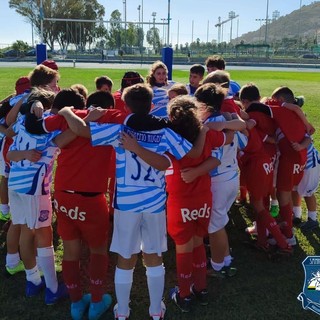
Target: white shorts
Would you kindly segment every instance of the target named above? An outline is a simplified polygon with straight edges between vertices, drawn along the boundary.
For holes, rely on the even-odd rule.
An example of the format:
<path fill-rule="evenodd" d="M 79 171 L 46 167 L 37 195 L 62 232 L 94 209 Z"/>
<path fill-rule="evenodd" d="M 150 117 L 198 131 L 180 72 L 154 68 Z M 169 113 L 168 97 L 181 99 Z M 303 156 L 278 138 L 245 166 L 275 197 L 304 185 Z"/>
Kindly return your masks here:
<path fill-rule="evenodd" d="M 114 227 L 112 241 L 110 251 L 115 252 L 128 260 L 133 254 L 137 254 L 141 251 L 148 254 L 156 253 L 159 257 L 167 250 L 166 216 L 164 212 L 156 214 L 146 213 L 136 213 L 120 211 L 115 209 L 114 214 Z"/>
<path fill-rule="evenodd" d="M 25 224 L 31 229 L 38 229 L 44 227 L 50 226 L 52 221 L 52 209 L 51 198 L 50 194 L 46 195 L 31 195 L 19 193 L 15 191 L 9 189 L 9 196 L 10 210 L 13 224 Z"/>
<path fill-rule="evenodd" d="M 208 229 L 208 233 L 213 233 L 218 231 L 224 228 L 229 221 L 228 212 L 230 209 L 238 194 L 239 186 L 239 175 L 227 181 L 215 181 L 215 177 L 211 178 L 211 189 L 213 198 L 212 209 Z"/>
<path fill-rule="evenodd" d="M 9 165 L 6 163 L 4 155 L 5 137 L 4 137 L 0 139 L 0 176 L 5 176 L 3 177 L 8 178 L 9 172 Z"/>
<path fill-rule="evenodd" d="M 295 186 L 294 190 L 297 191 L 300 196 L 305 197 L 309 197 L 313 195 L 316 191 L 318 187 L 320 178 L 320 166 L 317 162 L 317 164 L 315 167 L 307 169 L 304 170 L 304 174 L 302 179 L 298 185 L 299 186 Z"/>

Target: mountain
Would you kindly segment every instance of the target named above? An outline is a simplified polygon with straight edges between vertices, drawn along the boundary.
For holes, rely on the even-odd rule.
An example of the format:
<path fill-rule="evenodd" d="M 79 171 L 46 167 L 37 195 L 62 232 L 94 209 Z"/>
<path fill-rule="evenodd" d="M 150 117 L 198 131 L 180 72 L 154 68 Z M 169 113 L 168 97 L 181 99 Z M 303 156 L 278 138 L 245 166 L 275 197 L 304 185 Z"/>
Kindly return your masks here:
<path fill-rule="evenodd" d="M 317 42 L 320 43 L 320 1 L 315 1 L 309 5 L 305 5 L 289 14 L 278 18 L 277 20 L 273 20 L 268 23 L 267 34 L 267 41 L 268 43 L 285 38 L 301 37 L 303 42 L 303 38 L 317 38 Z M 266 27 L 265 22 L 258 30 L 244 34 L 235 40 L 236 44 L 242 41 L 245 43 L 264 43 L 266 36 Z"/>

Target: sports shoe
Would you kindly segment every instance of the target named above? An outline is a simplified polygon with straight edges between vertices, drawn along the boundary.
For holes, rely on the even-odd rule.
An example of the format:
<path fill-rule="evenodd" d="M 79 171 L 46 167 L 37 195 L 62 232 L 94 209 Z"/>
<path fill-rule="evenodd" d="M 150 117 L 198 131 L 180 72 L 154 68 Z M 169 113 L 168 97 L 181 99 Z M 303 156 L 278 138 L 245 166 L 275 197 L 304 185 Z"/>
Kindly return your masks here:
<path fill-rule="evenodd" d="M 85 294 L 80 301 L 71 303 L 71 318 L 74 320 L 79 320 L 83 319 L 84 314 L 88 308 L 91 300 L 91 294 Z"/>
<path fill-rule="evenodd" d="M 41 283 L 38 285 L 36 285 L 32 282 L 27 280 L 26 287 L 26 296 L 28 297 L 32 297 L 38 295 L 45 286 L 45 283 L 42 277 L 41 279 Z"/>
<path fill-rule="evenodd" d="M 294 226 L 300 226 L 302 222 L 301 218 L 295 217 L 294 217 L 292 221 Z"/>
<path fill-rule="evenodd" d="M 216 270 L 212 267 L 210 259 L 209 259 L 207 263 L 207 276 L 214 278 L 223 279 L 227 277 L 231 277 L 235 276 L 237 272 L 237 268 L 233 267 L 232 265 L 228 266 L 224 266 L 223 268 L 218 271 Z"/>
<path fill-rule="evenodd" d="M 67 288 L 64 283 L 60 283 L 59 282 L 57 291 L 58 292 L 54 293 L 48 288 L 46 288 L 45 295 L 45 301 L 46 305 L 52 305 L 58 302 L 58 301 L 68 297 L 69 296 Z"/>
<path fill-rule="evenodd" d="M 118 314 L 118 304 L 115 304 L 114 309 L 113 307 L 114 316 L 115 320 L 125 320 L 129 319 L 130 314 L 130 310 L 129 308 L 129 313 L 126 315 L 122 315 Z"/>
<path fill-rule="evenodd" d="M 209 301 L 208 300 L 208 293 L 207 289 L 204 289 L 200 291 L 198 291 L 194 288 L 194 284 L 192 284 L 190 288 L 190 290 L 191 294 L 195 296 L 198 301 L 199 301 L 200 305 L 204 306 L 208 305 Z"/>
<path fill-rule="evenodd" d="M 108 309 L 110 306 L 112 302 L 112 299 L 110 295 L 108 294 L 104 294 L 101 301 L 96 303 L 91 302 L 90 304 L 88 317 L 89 319 L 90 320 L 96 320 L 100 318 Z"/>
<path fill-rule="evenodd" d="M 5 221 L 5 222 L 10 220 L 11 219 L 11 215 L 10 213 L 4 214 L 1 210 L 0 213 L 0 219 L 1 221 Z"/>
<path fill-rule="evenodd" d="M 171 289 L 169 293 L 169 297 L 178 307 L 182 312 L 187 313 L 191 311 L 191 305 L 192 301 L 191 296 L 188 296 L 184 298 L 180 298 L 179 292 L 179 288 L 176 285 L 176 287 Z"/>
<path fill-rule="evenodd" d="M 153 320 L 163 320 L 164 318 L 165 313 L 166 311 L 166 307 L 163 301 L 161 301 L 161 313 L 159 314 L 154 314 L 150 315 L 150 319 Z"/>
<path fill-rule="evenodd" d="M 246 228 L 245 230 L 249 235 L 256 236 L 258 235 L 256 221 L 253 221 L 252 223 L 253 225 Z M 269 232 L 266 228 L 266 236 L 270 235 L 269 234 Z"/>
<path fill-rule="evenodd" d="M 15 267 L 11 268 L 7 266 L 6 267 L 6 272 L 11 276 L 15 275 L 16 273 L 23 272 L 25 269 L 24 265 L 22 260 L 20 260 L 18 264 Z"/>
<path fill-rule="evenodd" d="M 280 210 L 278 205 L 271 205 L 270 210 L 270 215 L 275 218 L 279 215 L 279 210 Z"/>
<path fill-rule="evenodd" d="M 300 227 L 302 231 L 307 232 L 307 231 L 311 231 L 319 227 L 319 222 L 315 220 L 313 220 L 310 218 L 308 218 L 308 220 L 306 222 L 302 223 Z"/>
<path fill-rule="evenodd" d="M 296 237 L 294 235 L 290 238 L 287 238 L 286 240 L 287 244 L 291 246 L 295 246 L 297 243 Z M 272 237 L 273 238 L 270 238 L 267 240 L 269 244 L 274 246 L 275 245 L 277 244 L 276 240 Z"/>

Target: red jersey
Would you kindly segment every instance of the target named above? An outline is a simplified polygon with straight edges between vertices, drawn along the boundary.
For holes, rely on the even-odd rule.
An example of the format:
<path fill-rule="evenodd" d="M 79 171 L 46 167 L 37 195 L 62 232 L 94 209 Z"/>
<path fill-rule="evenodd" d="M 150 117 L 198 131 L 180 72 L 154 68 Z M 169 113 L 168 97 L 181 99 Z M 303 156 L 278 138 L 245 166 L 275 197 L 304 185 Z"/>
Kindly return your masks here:
<path fill-rule="evenodd" d="M 114 91 L 113 95 L 115 103 L 115 107 L 114 108 L 124 113 L 128 113 L 125 107 L 125 103 L 122 99 L 121 96 L 122 98 L 122 92 L 119 90 L 115 92 Z"/>
<path fill-rule="evenodd" d="M 107 192 L 107 179 L 114 171 L 115 163 L 111 163 L 113 147 L 93 147 L 89 138 L 78 137 L 62 149 L 57 160 L 57 167 L 55 177 L 55 190 L 71 190 L 81 192 L 99 192 L 103 193 Z M 65 118 L 59 115 L 44 118 L 44 124 L 46 131 L 53 131 L 59 129 L 64 130 L 68 127 Z M 117 110 L 111 109 L 106 111 L 105 115 L 99 119 L 99 122 L 122 123 L 126 116 Z M 88 110 L 76 110 L 75 112 L 79 117 L 83 118 L 88 114 Z"/>
<path fill-rule="evenodd" d="M 169 193 L 169 197 L 182 198 L 194 198 L 196 194 L 206 194 L 210 192 L 211 179 L 209 174 L 202 175 L 196 179 L 191 183 L 185 183 L 182 179 L 180 170 L 184 168 L 196 167 L 209 157 L 211 156 L 212 149 L 220 147 L 225 144 L 225 136 L 223 132 L 219 132 L 214 130 L 210 130 L 207 132 L 205 144 L 201 156 L 195 159 L 187 157 L 183 157 L 182 159 L 178 160 L 170 155 L 169 155 L 172 162 L 172 167 L 168 168 L 166 173 L 167 191 Z"/>
<path fill-rule="evenodd" d="M 222 112 L 237 113 L 239 116 L 240 114 L 240 107 L 235 103 L 234 99 L 228 98 L 226 99 L 224 99 L 223 103 L 222 103 L 220 112 Z"/>

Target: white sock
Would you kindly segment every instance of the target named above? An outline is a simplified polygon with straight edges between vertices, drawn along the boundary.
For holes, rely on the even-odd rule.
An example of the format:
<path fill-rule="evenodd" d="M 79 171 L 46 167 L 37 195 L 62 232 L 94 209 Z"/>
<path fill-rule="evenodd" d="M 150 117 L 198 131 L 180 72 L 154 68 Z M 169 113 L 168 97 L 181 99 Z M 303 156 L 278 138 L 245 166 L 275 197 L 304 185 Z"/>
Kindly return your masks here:
<path fill-rule="evenodd" d="M 279 206 L 279 203 L 277 199 L 273 200 L 272 198 L 271 202 L 271 206 Z"/>
<path fill-rule="evenodd" d="M 20 258 L 19 252 L 12 254 L 7 253 L 6 258 L 6 267 L 11 268 L 12 268 L 16 267 L 19 263 L 21 259 Z"/>
<path fill-rule="evenodd" d="M 224 259 L 224 266 L 229 267 L 231 265 L 233 258 L 231 255 L 227 255 L 229 256 L 225 256 Z"/>
<path fill-rule="evenodd" d="M 42 281 L 41 280 L 40 273 L 38 269 L 37 264 L 34 268 L 30 269 L 25 269 L 26 275 L 26 279 L 31 282 L 35 285 L 39 285 Z"/>
<path fill-rule="evenodd" d="M 118 315 L 127 316 L 129 315 L 129 308 L 130 294 L 132 286 L 133 280 L 133 273 L 134 269 L 128 270 L 121 269 L 117 267 L 116 266 L 115 277 L 115 290 L 117 299 L 118 307 Z"/>
<path fill-rule="evenodd" d="M 300 218 L 301 220 L 302 214 L 302 210 L 301 206 L 293 206 L 293 211 L 295 219 L 296 218 Z"/>
<path fill-rule="evenodd" d="M 225 265 L 224 262 L 220 263 L 218 263 L 214 262 L 212 259 L 210 260 L 212 268 L 216 271 L 220 271 L 224 266 Z"/>
<path fill-rule="evenodd" d="M 58 284 L 55 266 L 54 249 L 52 245 L 51 247 L 39 248 L 37 248 L 38 263 L 43 273 L 46 284 L 46 287 L 50 289 L 52 293 L 56 293 L 58 288 Z"/>
<path fill-rule="evenodd" d="M 8 204 L 0 204 L 0 211 L 5 215 L 7 215 L 9 213 L 10 209 Z"/>
<path fill-rule="evenodd" d="M 317 211 L 308 211 L 308 218 L 312 219 L 314 221 L 318 220 L 317 219 Z"/>
<path fill-rule="evenodd" d="M 161 302 L 163 297 L 165 277 L 165 270 L 163 265 L 158 265 L 160 266 L 150 267 L 146 267 L 146 272 L 148 287 L 150 301 L 149 314 L 152 315 L 156 315 L 161 314 Z"/>

